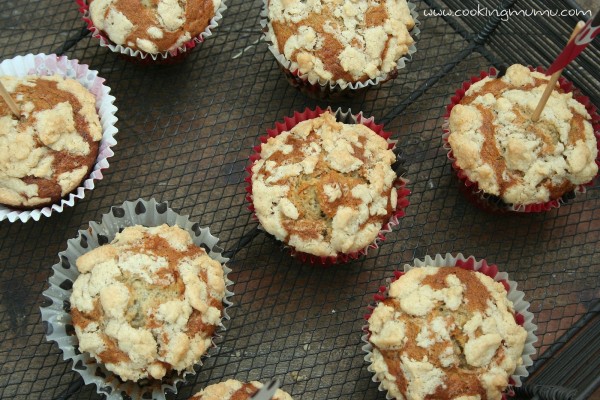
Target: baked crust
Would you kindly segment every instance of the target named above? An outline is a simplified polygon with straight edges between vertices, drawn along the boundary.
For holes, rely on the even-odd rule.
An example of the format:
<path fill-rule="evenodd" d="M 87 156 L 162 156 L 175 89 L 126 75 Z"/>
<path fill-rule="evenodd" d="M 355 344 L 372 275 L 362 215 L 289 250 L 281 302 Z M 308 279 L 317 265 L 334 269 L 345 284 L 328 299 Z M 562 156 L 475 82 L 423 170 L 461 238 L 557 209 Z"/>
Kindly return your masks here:
<path fill-rule="evenodd" d="M 255 381 L 245 383 L 235 380 L 227 380 L 227 381 L 211 385 L 207 387 L 190 398 L 189 400 L 249 400 L 263 385 L 262 383 Z M 278 388 L 272 399 L 275 400 L 292 400 L 292 397 L 287 393 Z"/>
<path fill-rule="evenodd" d="M 377 305 L 368 321 L 370 334 L 369 341 L 372 345 L 372 368 L 390 395 L 398 399 L 474 399 L 501 399 L 503 390 L 508 386 L 510 376 L 521 363 L 527 332 L 515 322 L 513 306 L 507 295 L 503 285 L 483 274 L 456 267 L 421 267 L 410 270 L 390 285 L 388 297 Z"/>
<path fill-rule="evenodd" d="M 183 371 L 197 363 L 211 345 L 211 338 L 221 321 L 225 291 L 224 271 L 220 263 L 210 258 L 203 249 L 194 245 L 188 233 L 181 228 L 163 225 L 151 228 L 136 226 L 126 228 L 109 244 L 97 248 L 79 257 L 76 264 L 81 274 L 74 283 L 71 298 L 71 315 L 79 343 L 79 350 L 90 354 L 124 380 L 136 381 L 145 378 L 160 379 L 172 370 Z"/>
<path fill-rule="evenodd" d="M 573 98 L 572 93 L 564 93 L 557 84 L 538 122 L 532 122 L 530 118 L 546 86 L 548 78 L 543 74 L 520 65 L 512 65 L 501 79 L 486 78 L 472 85 L 460 102 L 452 109 L 449 120 L 450 133 L 448 140 L 457 164 L 485 193 L 496 195 L 509 204 L 535 204 L 557 199 L 577 186 L 591 181 L 599 170 L 595 162 L 598 152 L 590 116 L 584 106 Z"/>
<path fill-rule="evenodd" d="M 90 16 L 94 25 L 105 33 L 111 41 L 119 45 L 153 54 L 179 48 L 186 42 L 197 36 L 205 30 L 221 4 L 221 0 L 89 0 Z"/>
<path fill-rule="evenodd" d="M 337 122 L 331 112 L 325 112 L 319 117 L 301 122 L 293 128 L 269 139 L 261 147 L 261 157 L 252 167 L 252 195 L 257 217 L 266 231 L 299 251 L 319 256 L 335 256 L 339 253 L 346 254 L 363 249 L 374 241 L 383 224 L 387 222 L 396 206 L 397 193 L 393 185 L 397 177 L 391 167 L 395 157 L 386 140 L 362 124 L 345 124 Z"/>
<path fill-rule="evenodd" d="M 102 137 L 102 130 L 95 106 L 95 98 L 85 87 L 75 80 L 57 76 L 32 76 L 18 77 L 4 76 L 0 79 L 21 110 L 21 119 L 14 117 L 5 102 L 0 102 L 0 203 L 14 208 L 25 209 L 38 208 L 55 203 L 79 186 L 92 169 L 98 154 L 99 143 Z"/>
<path fill-rule="evenodd" d="M 267 37 L 285 58 L 295 64 L 302 74 L 307 74 L 310 81 L 328 81 L 342 84 L 354 82 L 363 82 L 390 74 L 395 71 L 398 60 L 408 53 L 408 49 L 414 42 L 409 32 L 414 27 L 415 23 L 410 13 L 406 0 L 384 0 L 380 2 L 369 0 L 268 0 L 268 28 Z"/>

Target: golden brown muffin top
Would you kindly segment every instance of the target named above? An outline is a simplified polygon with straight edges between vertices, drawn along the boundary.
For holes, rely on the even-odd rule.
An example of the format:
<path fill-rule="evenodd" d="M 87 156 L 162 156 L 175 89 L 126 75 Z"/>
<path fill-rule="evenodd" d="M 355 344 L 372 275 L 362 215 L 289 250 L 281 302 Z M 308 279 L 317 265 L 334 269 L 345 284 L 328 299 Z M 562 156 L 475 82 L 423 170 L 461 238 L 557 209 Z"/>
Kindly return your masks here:
<path fill-rule="evenodd" d="M 160 379 L 171 370 L 184 371 L 197 363 L 211 345 L 211 338 L 221 321 L 225 288 L 224 272 L 220 263 L 210 258 L 203 249 L 194 245 L 189 234 L 180 227 L 161 226 L 148 228 L 139 226 L 127 227 L 109 244 L 101 246 L 79 257 L 76 262 L 80 274 L 74 284 L 70 299 L 73 322 L 79 342 L 79 350 L 90 354 L 124 380 L 136 381 L 145 378 Z"/>
<path fill-rule="evenodd" d="M 188 400 L 249 400 L 263 385 L 262 383 L 255 381 L 245 383 L 235 380 L 227 380 L 227 381 L 211 385 L 207 387 L 193 396 Z M 292 397 L 287 393 L 278 388 L 273 397 L 274 400 L 292 400 Z"/>
<path fill-rule="evenodd" d="M 286 59 L 313 83 L 317 80 L 335 82 L 344 85 L 351 82 L 360 82 L 385 76 L 395 70 L 398 60 L 408 53 L 408 48 L 414 41 L 409 32 L 415 24 L 405 0 L 268 0 L 268 29 L 267 38 Z"/>
<path fill-rule="evenodd" d="M 501 392 L 507 387 L 509 377 L 522 362 L 522 355 L 527 332 L 515 322 L 513 304 L 508 298 L 504 286 L 484 274 L 455 267 L 421 267 L 410 270 L 390 285 L 388 298 L 377 305 L 368 321 L 370 334 L 369 340 L 372 345 L 372 368 L 381 382 L 391 395 L 400 398 L 431 400 L 470 400 L 501 399 Z"/>
<path fill-rule="evenodd" d="M 93 22 L 96 27 L 106 33 L 109 39 L 116 44 L 153 54 L 178 48 L 204 31 L 214 16 L 222 1 L 220 0 L 90 0 L 90 15 Z"/>
<path fill-rule="evenodd" d="M 269 139 L 261 148 L 261 157 L 252 167 L 252 192 L 256 215 L 264 228 L 278 239 L 292 246 L 299 251 L 319 256 L 335 256 L 339 253 L 347 254 L 364 248 L 374 241 L 383 224 L 387 222 L 396 206 L 397 193 L 393 185 L 397 177 L 391 166 L 396 158 L 385 140 L 363 124 L 346 124 L 337 122 L 331 112 L 325 112 L 319 117 L 301 122 L 291 129 Z"/>
<path fill-rule="evenodd" d="M 532 204 L 557 199 L 577 185 L 589 182 L 597 173 L 597 147 L 590 116 L 584 106 L 573 98 L 572 93 L 564 93 L 558 86 L 552 93 L 537 123 L 530 120 L 547 83 L 549 77 L 520 65 L 512 65 L 501 79 L 486 78 L 472 85 L 463 98 L 452 110 L 449 120 L 450 135 L 448 139 L 458 166 L 465 171 L 470 180 L 477 183 L 484 192 L 498 196 L 510 204 Z"/>
<path fill-rule="evenodd" d="M 0 203 L 19 208 L 33 208 L 56 202 L 79 186 L 95 162 L 97 156 L 99 142 L 102 137 L 102 130 L 95 106 L 95 97 L 82 85 L 76 80 L 56 76 L 0 77 L 1 81 L 17 104 L 21 112 L 21 118 L 17 119 L 12 113 L 5 102 L 0 101 Z"/>

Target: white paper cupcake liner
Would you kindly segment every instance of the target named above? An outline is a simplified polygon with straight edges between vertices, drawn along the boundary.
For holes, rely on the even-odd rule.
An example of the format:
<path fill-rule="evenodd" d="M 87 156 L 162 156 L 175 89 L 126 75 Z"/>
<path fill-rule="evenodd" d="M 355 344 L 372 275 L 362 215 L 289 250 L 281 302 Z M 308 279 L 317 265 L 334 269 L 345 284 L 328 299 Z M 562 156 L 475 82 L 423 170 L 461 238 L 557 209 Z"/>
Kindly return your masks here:
<path fill-rule="evenodd" d="M 29 210 L 19 210 L 6 206 L 0 205 L 0 221 L 7 219 L 11 222 L 18 220 L 25 222 L 31 219 L 37 221 L 43 216 L 49 217 L 53 212 L 62 212 L 65 207 L 72 207 L 77 199 L 84 199 L 85 191 L 94 189 L 95 182 L 103 179 L 102 170 L 109 167 L 108 159 L 114 155 L 111 148 L 117 143 L 114 137 L 118 130 L 115 126 L 117 119 L 116 115 L 117 107 L 113 105 L 115 98 L 109 94 L 111 89 L 104 84 L 104 79 L 98 76 L 98 71 L 89 69 L 88 65 L 81 64 L 76 60 L 71 60 L 64 56 L 40 54 L 29 54 L 2 61 L 0 65 L 0 76 L 10 75 L 15 76 L 37 75 L 44 76 L 56 74 L 76 80 L 89 90 L 96 98 L 96 106 L 103 132 L 99 147 L 97 159 L 88 177 L 83 181 L 79 187 L 55 204 L 41 208 Z"/>
<path fill-rule="evenodd" d="M 509 280 L 507 272 L 499 272 L 495 265 L 487 264 L 486 260 L 476 260 L 474 256 L 464 257 L 460 252 L 455 256 L 447 253 L 443 256 L 437 253 L 434 257 L 426 256 L 423 260 L 415 259 L 412 265 L 404 263 L 403 272 L 396 272 L 394 278 L 387 279 L 386 286 L 380 287 L 378 292 L 375 296 L 375 303 L 369 306 L 369 314 L 365 316 L 367 320 L 378 302 L 386 298 L 385 294 L 391 283 L 397 279 L 404 273 L 412 269 L 428 266 L 439 267 L 451 267 L 458 266 L 465 269 L 480 272 L 503 284 L 507 291 L 507 298 L 512 302 L 517 322 L 527 331 L 527 335 L 522 356 L 522 364 L 518 366 L 510 377 L 513 383 L 507 388 L 504 398 L 506 394 L 510 396 L 514 395 L 513 387 L 520 387 L 523 379 L 529 375 L 527 368 L 533 364 L 532 356 L 536 354 L 534 344 L 537 339 L 534 333 L 538 327 L 533 323 L 534 316 L 529 310 L 530 303 L 524 300 L 525 293 L 517 289 L 517 282 Z M 365 345 L 361 348 L 367 353 L 364 359 L 369 364 L 368 371 L 373 373 L 372 382 L 379 382 L 379 390 L 386 393 L 387 400 L 395 398 L 390 396 L 383 384 L 383 374 L 375 372 L 372 367 L 372 346 L 368 339 L 369 334 L 368 323 L 362 327 L 364 334 L 361 338 Z"/>
<path fill-rule="evenodd" d="M 154 61 L 166 60 L 185 53 L 192 49 L 197 45 L 202 43 L 208 37 L 212 35 L 212 31 L 219 25 L 219 21 L 223 18 L 222 14 L 227 8 L 225 0 L 221 0 L 220 6 L 215 10 L 215 14 L 204 31 L 194 37 L 180 46 L 166 51 L 154 54 L 145 52 L 140 50 L 136 50 L 114 43 L 108 39 L 104 33 L 94 25 L 89 12 L 89 5 L 87 0 L 75 0 L 79 6 L 79 10 L 83 15 L 83 19 L 87 24 L 94 38 L 98 39 L 101 47 L 107 47 L 113 52 L 144 60 L 150 58 Z"/>
<path fill-rule="evenodd" d="M 399 223 L 399 219 L 405 215 L 404 211 L 409 205 L 410 190 L 406 187 L 409 181 L 403 177 L 404 173 L 403 161 L 400 153 L 395 153 L 397 157 L 396 163 L 400 164 L 401 171 L 396 170 L 397 178 L 394 183 L 393 188 L 397 191 L 398 200 L 396 209 L 387 222 L 383 224 L 374 240 L 367 247 L 348 253 L 339 253 L 335 256 L 317 256 L 299 251 L 287 244 L 282 243 L 283 248 L 289 251 L 292 256 L 306 263 L 328 267 L 335 264 L 342 264 L 367 255 L 368 249 L 377 249 L 380 243 L 385 240 L 386 234 L 391 232 Z M 316 118 L 326 111 L 333 113 L 337 121 L 346 124 L 363 124 L 388 141 L 388 148 L 394 151 L 400 151 L 396 146 L 398 140 L 391 139 L 391 133 L 384 130 L 383 125 L 377 125 L 373 117 L 365 118 L 361 112 L 353 114 L 351 110 L 343 110 L 341 107 L 334 111 L 329 106 L 326 110 L 319 107 L 313 110 L 307 108 L 302 112 L 295 112 L 292 118 L 285 117 L 283 124 L 277 122 L 274 128 L 267 131 L 268 135 L 260 138 L 261 143 L 266 142 L 269 138 L 291 129 L 300 122 Z M 250 210 L 254 213 L 253 218 L 258 222 L 258 218 L 254 212 L 254 208 L 252 192 L 252 168 L 254 164 L 260 157 L 261 145 L 254 147 L 255 153 L 250 156 L 251 163 L 246 169 L 248 175 L 245 180 L 248 185 L 246 189 L 248 193 L 246 198 L 250 205 Z M 267 232 L 259 222 L 258 229 Z"/>
<path fill-rule="evenodd" d="M 165 399 L 165 392 L 177 393 L 177 383 L 184 380 L 186 375 L 196 373 L 192 365 L 181 374 L 174 373 L 160 381 L 160 386 L 155 381 L 143 380 L 139 382 L 123 381 L 88 354 L 79 352 L 78 347 L 78 340 L 75 334 L 70 313 L 70 298 L 73 283 L 79 275 L 75 262 L 79 256 L 113 240 L 116 234 L 126 227 L 137 225 L 151 227 L 165 224 L 182 228 L 190 234 L 194 244 L 205 249 L 210 257 L 223 264 L 226 286 L 222 319 L 217 332 L 213 338 L 211 348 L 217 347 L 214 340 L 221 337 L 220 333 L 226 330 L 223 321 L 230 319 L 226 311 L 232 304 L 229 298 L 234 294 L 227 288 L 234 283 L 226 276 L 232 271 L 225 264 L 229 259 L 222 256 L 222 250 L 217 245 L 218 239 L 210 233 L 209 229 L 189 220 L 188 216 L 182 216 L 170 209 L 167 203 L 159 203 L 153 199 L 147 200 L 139 199 L 135 201 L 127 201 L 121 205 L 112 207 L 109 213 L 103 215 L 100 223 L 90 222 L 88 230 L 80 230 L 76 238 L 68 240 L 67 249 L 58 254 L 60 261 L 53 266 L 54 274 L 49 278 L 50 287 L 42 293 L 46 298 L 51 300 L 51 304 L 40 308 L 48 340 L 56 342 L 63 353 L 63 359 L 72 361 L 72 368 L 80 374 L 86 384 L 96 384 L 98 393 L 103 394 L 109 399 L 121 399 L 122 391 L 134 399 L 148 398 L 157 399 Z M 209 357 L 210 348 L 202 359 Z M 203 365 L 201 360 L 197 365 Z"/>
<path fill-rule="evenodd" d="M 277 47 L 269 38 L 270 26 L 268 16 L 268 4 L 269 0 L 263 0 L 263 3 L 260 15 L 261 19 L 260 21 L 263 33 L 262 38 L 268 45 L 269 49 L 276 59 L 281 69 L 293 76 L 294 83 L 292 85 L 300 89 L 304 86 L 311 86 L 320 90 L 314 91 L 303 92 L 314 97 L 321 98 L 338 95 L 344 93 L 349 93 L 371 87 L 374 87 L 393 78 L 398 71 L 406 67 L 406 61 L 412 61 L 412 56 L 417 50 L 415 43 L 410 45 L 406 54 L 397 60 L 397 64 L 395 69 L 386 75 L 362 82 L 341 82 L 326 80 L 314 77 L 309 78 L 307 74 L 301 74 L 299 71 L 299 65 L 295 62 L 288 60 L 284 55 L 280 53 Z M 407 0 L 407 3 L 415 24 L 409 34 L 415 39 L 419 37 L 420 33 L 419 27 L 420 23 L 418 19 L 419 15 L 416 9 L 416 5 Z"/>

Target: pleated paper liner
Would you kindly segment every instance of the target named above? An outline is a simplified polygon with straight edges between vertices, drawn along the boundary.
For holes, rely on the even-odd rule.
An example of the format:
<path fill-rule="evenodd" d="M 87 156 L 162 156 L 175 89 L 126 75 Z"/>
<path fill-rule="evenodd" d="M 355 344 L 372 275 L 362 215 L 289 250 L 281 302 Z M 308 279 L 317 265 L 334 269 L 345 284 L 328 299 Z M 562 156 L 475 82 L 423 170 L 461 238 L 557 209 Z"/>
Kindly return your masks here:
<path fill-rule="evenodd" d="M 212 340 L 212 345 L 196 366 L 202 366 L 202 360 L 210 356 L 211 349 L 216 347 L 215 340 L 221 337 L 221 333 L 225 331 L 224 321 L 229 320 L 227 309 L 232 304 L 229 299 L 234 294 L 227 289 L 233 284 L 226 276 L 231 270 L 224 264 L 229 260 L 221 255 L 222 251 L 217 245 L 218 238 L 212 235 L 209 229 L 189 220 L 188 216 L 181 215 L 169 208 L 168 203 L 139 199 L 135 201 L 127 201 L 121 205 L 112 207 L 109 213 L 104 214 L 100 223 L 90 222 L 88 229 L 80 231 L 77 237 L 68 241 L 67 248 L 58 255 L 60 261 L 52 267 L 54 272 L 50 279 L 50 287 L 42 293 L 50 301 L 48 305 L 41 308 L 42 318 L 45 325 L 47 340 L 56 342 L 63 353 L 63 359 L 71 361 L 73 370 L 79 373 L 86 384 L 96 384 L 98 393 L 104 395 L 109 399 L 121 399 L 123 393 L 134 399 L 150 398 L 155 399 L 165 399 L 165 393 L 176 393 L 178 383 L 184 380 L 186 376 L 196 373 L 193 365 L 181 372 L 173 371 L 161 380 L 146 379 L 135 382 L 122 380 L 114 373 L 108 370 L 87 353 L 81 353 L 78 349 L 78 340 L 75 334 L 70 313 L 70 299 L 73 283 L 79 275 L 75 262 L 79 256 L 113 240 L 116 234 L 126 227 L 137 225 L 152 227 L 164 224 L 180 227 L 189 233 L 194 244 L 205 249 L 210 257 L 220 262 L 223 266 L 226 287 L 222 320 L 217 332 Z"/>
<path fill-rule="evenodd" d="M 83 199 L 88 191 L 93 190 L 97 182 L 103 179 L 103 171 L 109 167 L 108 159 L 114 155 L 112 148 L 116 143 L 115 136 L 118 130 L 115 126 L 117 119 L 116 115 L 117 109 L 114 105 L 115 98 L 110 95 L 110 88 L 104 84 L 104 79 L 98 76 L 98 71 L 89 69 L 88 65 L 82 64 L 75 60 L 53 54 L 30 54 L 5 60 L 0 65 L 0 75 L 7 75 L 20 77 L 27 75 L 38 75 L 43 76 L 58 75 L 76 80 L 92 93 L 96 99 L 96 107 L 102 128 L 102 138 L 100 142 L 96 161 L 89 174 L 76 189 L 61 199 L 58 203 L 31 210 L 22 210 L 0 205 L 0 221 L 7 219 L 11 222 L 17 221 L 26 222 L 32 219 L 37 222 L 42 216 L 48 217 L 55 213 L 61 213 L 65 207 L 72 207 L 78 199 Z"/>
<path fill-rule="evenodd" d="M 225 0 L 221 0 L 219 7 L 215 10 L 215 14 L 204 31 L 184 43 L 180 46 L 164 51 L 156 53 L 149 53 L 141 50 L 137 50 L 112 42 L 104 32 L 95 26 L 91 18 L 88 0 L 75 0 L 78 6 L 83 19 L 87 25 L 88 29 L 92 33 L 92 37 L 98 40 L 101 47 L 105 47 L 129 61 L 142 65 L 165 64 L 175 64 L 184 60 L 192 50 L 204 42 L 209 37 L 218 26 L 223 17 L 223 13 L 227 8 Z"/>
<path fill-rule="evenodd" d="M 263 0 L 261 15 L 261 23 L 263 34 L 263 39 L 268 45 L 271 52 L 275 58 L 279 67 L 286 77 L 291 86 L 295 88 L 305 95 L 315 99 L 336 99 L 352 97 L 370 88 L 379 86 L 383 83 L 396 78 L 398 74 L 398 71 L 406 67 L 406 62 L 411 61 L 414 54 L 418 50 L 414 42 L 409 46 L 407 54 L 398 59 L 396 68 L 385 75 L 377 77 L 373 79 L 369 79 L 364 82 L 354 82 L 340 83 L 333 81 L 318 79 L 309 79 L 307 74 L 302 74 L 297 63 L 288 60 L 284 55 L 280 53 L 276 45 L 268 39 L 267 34 L 269 31 L 268 4 L 269 0 Z M 408 7 L 415 24 L 410 33 L 413 39 L 418 38 L 420 34 L 418 15 L 416 9 L 416 5 L 407 0 Z"/>
<path fill-rule="evenodd" d="M 449 121 L 450 113 L 454 106 L 460 102 L 471 85 L 488 77 L 493 78 L 501 78 L 505 71 L 492 68 L 488 71 L 484 71 L 464 82 L 451 99 L 444 116 L 443 132 L 442 139 L 444 148 L 448 151 L 447 156 L 452 164 L 452 168 L 459 181 L 459 189 L 472 204 L 485 211 L 493 213 L 536 213 L 549 211 L 567 204 L 579 195 L 586 193 L 586 187 L 592 185 L 597 176 L 586 184 L 577 185 L 575 189 L 564 194 L 559 198 L 542 203 L 528 204 L 508 204 L 498 197 L 484 192 L 479 187 L 477 183 L 470 180 L 465 172 L 457 164 L 447 138 L 451 133 L 449 129 Z M 595 106 L 591 102 L 588 97 L 584 96 L 573 84 L 561 76 L 557 82 L 565 93 L 573 92 L 573 98 L 584 106 L 590 115 L 599 154 L 595 161 L 600 168 L 600 117 Z M 544 73 L 545 69 L 541 67 L 529 67 L 530 70 Z"/>
<path fill-rule="evenodd" d="M 348 124 L 363 124 L 388 141 L 388 149 L 393 150 L 397 157 L 396 162 L 392 166 L 397 176 L 394 186 L 398 196 L 397 206 L 387 223 L 383 225 L 373 242 L 365 248 L 349 253 L 339 253 L 335 256 L 324 257 L 298 251 L 287 243 L 282 243 L 292 256 L 307 264 L 328 267 L 332 265 L 346 263 L 365 256 L 370 249 L 377 249 L 380 243 L 385 240 L 386 234 L 392 231 L 393 227 L 398 225 L 399 221 L 405 214 L 405 210 L 409 203 L 408 198 L 410 191 L 406 188 L 407 180 L 403 178 L 405 172 L 404 161 L 401 151 L 396 146 L 396 141 L 390 139 L 391 133 L 384 131 L 383 126 L 375 123 L 373 117 L 367 118 L 361 113 L 354 115 L 350 110 L 344 111 L 339 107 L 335 112 L 331 108 L 323 109 L 318 107 L 313 110 L 307 108 L 302 112 L 295 112 L 292 117 L 286 117 L 282 123 L 276 123 L 274 128 L 267 130 L 267 135 L 260 138 L 260 143 L 266 143 L 269 137 L 275 137 L 283 132 L 288 131 L 301 122 L 318 117 L 326 111 L 334 113 L 337 121 Z M 249 209 L 254 213 L 252 190 L 252 168 L 255 162 L 260 159 L 261 145 L 253 147 L 254 153 L 250 157 L 250 164 L 246 169 L 248 176 L 244 179 L 247 183 L 246 192 L 246 199 L 250 204 Z M 258 220 L 257 215 L 253 214 L 253 219 Z M 259 229 L 263 229 L 259 222 Z"/>
<path fill-rule="evenodd" d="M 525 293 L 517 289 L 517 283 L 510 280 L 507 272 L 500 272 L 496 265 L 490 264 L 484 259 L 478 260 L 473 256 L 466 257 L 459 253 L 455 256 L 448 253 L 444 255 L 437 254 L 432 257 L 426 255 L 423 260 L 415 259 L 412 264 L 404 264 L 403 271 L 394 271 L 391 277 L 387 279 L 386 285 L 379 287 L 377 292 L 374 296 L 374 302 L 368 306 L 368 312 L 364 319 L 368 321 L 377 304 L 387 298 L 390 284 L 412 269 L 428 266 L 439 267 L 458 267 L 471 271 L 476 271 L 484 274 L 503 285 L 507 293 L 507 297 L 513 304 L 515 322 L 527 331 L 527 335 L 522 356 L 522 364 L 518 366 L 509 379 L 509 385 L 503 394 L 503 399 L 514 395 L 513 387 L 520 387 L 523 379 L 529 375 L 527 368 L 534 364 L 532 358 L 536 353 L 534 344 L 537 340 L 535 333 L 537 327 L 533 322 L 534 316 L 529 310 L 530 303 L 524 300 Z M 368 370 L 374 374 L 372 378 L 373 382 L 380 382 L 379 391 L 386 391 L 386 399 L 394 399 L 387 391 L 382 382 L 382 377 L 372 369 L 372 353 L 373 347 L 369 341 L 370 333 L 368 323 L 363 328 L 362 340 L 365 344 L 362 349 L 366 352 L 365 361 L 369 364 Z"/>

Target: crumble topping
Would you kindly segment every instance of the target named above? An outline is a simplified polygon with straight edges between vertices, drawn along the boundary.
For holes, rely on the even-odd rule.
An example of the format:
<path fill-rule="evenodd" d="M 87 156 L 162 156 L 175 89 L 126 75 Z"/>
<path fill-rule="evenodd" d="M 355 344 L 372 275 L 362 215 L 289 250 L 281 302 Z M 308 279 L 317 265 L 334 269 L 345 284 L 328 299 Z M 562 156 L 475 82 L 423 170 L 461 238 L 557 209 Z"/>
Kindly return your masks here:
<path fill-rule="evenodd" d="M 102 137 L 102 128 L 95 107 L 95 96 L 77 81 L 59 76 L 30 76 L 22 77 L 2 76 L 0 80 L 18 106 L 21 112 L 21 118 L 17 119 L 4 102 L 0 102 L 0 203 L 15 207 L 32 208 L 53 203 L 77 188 L 90 171 L 97 157 L 99 143 Z"/>
<path fill-rule="evenodd" d="M 398 60 L 408 53 L 408 47 L 415 42 L 409 32 L 415 25 L 406 0 L 341 0 L 337 1 L 309 0 L 268 0 L 269 31 L 267 37 L 285 58 L 295 64 L 301 73 L 307 75 L 310 81 L 323 80 L 341 83 L 364 81 L 386 75 L 395 70 Z"/>
<path fill-rule="evenodd" d="M 81 274 L 73 284 L 73 292 L 70 298 L 73 321 L 81 352 L 86 351 L 123 379 L 134 381 L 145 378 L 159 379 L 172 369 L 182 371 L 197 363 L 211 345 L 211 338 L 221 320 L 225 290 L 224 272 L 220 263 L 210 258 L 203 249 L 194 245 L 188 233 L 180 228 L 164 226 L 149 228 L 139 226 L 127 227 L 109 244 L 97 248 L 79 257 L 76 263 Z"/>
<path fill-rule="evenodd" d="M 584 184 L 592 180 L 599 170 L 595 162 L 598 151 L 590 116 L 584 106 L 573 98 L 572 93 L 564 93 L 558 86 L 552 93 L 538 121 L 534 122 L 530 119 L 544 91 L 549 78 L 542 73 L 532 72 L 522 65 L 512 65 L 503 77 L 498 79 L 486 78 L 472 85 L 463 98 L 452 110 L 449 120 L 451 133 L 448 139 L 458 166 L 466 173 L 470 180 L 476 182 L 483 191 L 500 197 L 508 204 L 532 204 L 557 199 L 580 184 Z"/>
<path fill-rule="evenodd" d="M 194 395 L 188 400 L 249 400 L 263 385 L 262 383 L 255 381 L 245 383 L 235 380 L 229 380 L 216 384 L 210 385 Z M 278 388 L 272 398 L 274 400 L 292 400 L 292 397 L 287 393 Z"/>
<path fill-rule="evenodd" d="M 141 0 L 90 0 L 90 16 L 95 26 L 106 34 L 113 43 L 154 54 L 180 47 L 185 43 L 205 30 L 221 4 L 221 0 Z"/>
<path fill-rule="evenodd" d="M 424 267 L 412 269 L 390 285 L 387 298 L 378 303 L 368 321 L 370 334 L 369 340 L 372 345 L 372 367 L 381 382 L 391 395 L 399 399 L 501 399 L 503 390 L 507 387 L 509 377 L 521 363 L 527 332 L 514 321 L 512 301 L 508 300 L 504 286 L 484 274 L 455 267 Z"/>
<path fill-rule="evenodd" d="M 252 167 L 252 192 L 256 215 L 264 228 L 278 239 L 303 252 L 319 256 L 334 256 L 338 253 L 348 253 L 362 249 L 374 241 L 383 224 L 387 222 L 396 206 L 397 193 L 393 185 L 397 177 L 391 167 L 396 158 L 389 148 L 387 141 L 362 124 L 345 124 L 337 122 L 331 112 L 325 112 L 320 117 L 302 122 L 290 130 L 268 139 L 261 147 L 261 158 Z"/>

